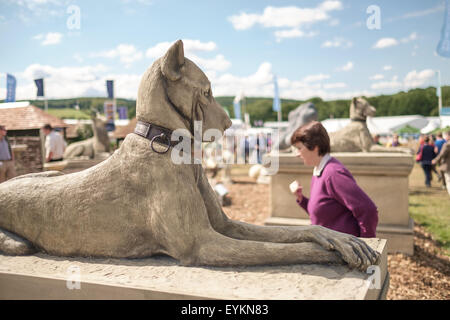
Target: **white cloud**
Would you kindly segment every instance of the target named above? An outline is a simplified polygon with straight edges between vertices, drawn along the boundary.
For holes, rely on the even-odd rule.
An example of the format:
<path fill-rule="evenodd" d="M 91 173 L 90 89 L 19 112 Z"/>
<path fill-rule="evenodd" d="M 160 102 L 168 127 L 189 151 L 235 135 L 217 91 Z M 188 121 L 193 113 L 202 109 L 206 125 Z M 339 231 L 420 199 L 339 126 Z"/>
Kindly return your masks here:
<path fill-rule="evenodd" d="M 398 80 L 398 76 L 394 76 L 391 81 L 387 81 L 379 82 L 372 84 L 371 88 L 376 90 L 385 89 L 408 89 L 422 87 L 429 84 L 430 80 L 435 77 L 435 71 L 431 69 L 426 69 L 419 72 L 415 70 L 408 73 L 403 80 L 403 82 Z"/>
<path fill-rule="evenodd" d="M 319 22 L 330 20 L 329 12 L 343 9 L 342 1 L 332 0 L 328 0 L 323 2 L 314 8 L 302 8 L 294 6 L 282 7 L 275 7 L 269 6 L 264 9 L 263 14 L 243 12 L 237 15 L 230 16 L 228 19 L 236 30 L 244 30 L 249 29 L 258 24 L 266 28 L 287 28 L 289 29 L 274 32 L 278 42 L 283 38 L 294 38 L 306 36 L 300 27 L 306 27 Z M 336 25 L 336 20 L 332 20 L 332 24 Z M 308 35 L 310 36 L 317 34 L 313 32 Z"/>
<path fill-rule="evenodd" d="M 48 45 L 52 45 L 60 43 L 63 36 L 61 33 L 55 32 L 50 32 L 46 34 L 39 34 L 33 37 L 33 39 L 40 41 L 41 41 L 41 45 L 45 46 Z"/>
<path fill-rule="evenodd" d="M 223 71 L 227 69 L 231 66 L 231 62 L 225 59 L 223 55 L 219 54 L 214 57 L 209 59 L 202 57 L 198 56 L 197 53 L 204 52 L 209 52 L 213 51 L 217 49 L 216 43 L 211 41 L 207 42 L 202 42 L 199 40 L 183 39 L 183 44 L 185 56 L 193 61 L 203 68 L 208 71 L 206 73 L 213 71 Z M 156 59 L 164 55 L 173 43 L 174 42 L 160 42 L 152 47 L 148 48 L 145 54 L 147 58 Z"/>
<path fill-rule="evenodd" d="M 384 79 L 384 75 L 380 74 L 377 74 L 369 78 L 371 80 L 380 80 Z"/>
<path fill-rule="evenodd" d="M 75 53 L 74 52 L 73 57 L 77 62 L 82 63 L 84 60 L 80 54 L 79 53 Z"/>
<path fill-rule="evenodd" d="M 126 44 L 119 44 L 116 48 L 106 51 L 92 53 L 90 57 L 100 57 L 112 59 L 115 58 L 119 58 L 120 61 L 127 66 L 130 66 L 134 62 L 140 60 L 143 56 L 143 52 L 137 49 L 134 45 Z"/>
<path fill-rule="evenodd" d="M 411 33 L 408 37 L 403 38 L 400 40 L 402 43 L 406 43 L 416 40 L 418 37 L 416 32 Z"/>
<path fill-rule="evenodd" d="M 340 24 L 340 20 L 338 19 L 332 19 L 329 24 L 331 26 L 338 26 Z"/>
<path fill-rule="evenodd" d="M 350 41 L 346 40 L 342 38 L 337 37 L 332 40 L 325 41 L 321 46 L 321 47 L 326 48 L 336 48 L 338 47 L 349 48 L 353 46 L 353 43 Z"/>
<path fill-rule="evenodd" d="M 36 88 L 33 79 L 44 77 L 45 81 L 45 93 L 48 98 L 69 98 L 87 96 L 106 97 L 105 81 L 111 79 L 115 81 L 116 97 L 135 99 L 140 81 L 142 75 L 122 73 L 110 73 L 108 68 L 101 64 L 81 67 L 55 67 L 47 65 L 31 64 L 24 71 L 16 74 L 18 80 L 17 99 L 34 99 L 36 94 Z M 213 86 L 213 92 L 216 97 L 224 95 L 233 96 L 243 90 L 247 96 L 273 97 L 273 76 L 271 63 L 263 62 L 254 73 L 246 76 L 238 76 L 228 73 L 217 75 L 216 71 L 208 74 L 210 80 Z M 328 75 L 320 74 L 306 77 L 301 81 L 279 77 L 278 81 L 281 97 L 291 99 L 306 99 L 319 96 L 324 99 L 341 99 L 364 95 L 372 96 L 374 92 L 366 91 L 354 91 L 340 92 L 348 85 L 342 82 L 321 84 L 320 80 L 330 79 Z M 4 90 L 0 90 L 0 98 L 3 98 Z M 304 81 L 306 79 L 312 82 Z"/>
<path fill-rule="evenodd" d="M 211 59 L 207 59 L 196 56 L 196 55 L 191 54 L 187 56 L 190 59 L 195 63 L 197 64 L 203 69 L 211 71 L 224 71 L 230 67 L 232 63 L 227 60 L 226 60 L 224 56 L 220 54 Z"/>
<path fill-rule="evenodd" d="M 387 65 L 383 67 L 384 72 L 385 71 L 389 71 L 392 70 L 393 67 L 391 65 Z"/>
<path fill-rule="evenodd" d="M 292 80 L 278 76 L 278 81 L 280 96 L 287 99 L 300 99 L 302 100 L 314 97 L 320 97 L 325 100 L 336 99 L 347 99 L 356 96 L 374 96 L 373 92 L 365 90 L 361 91 L 353 91 L 341 92 L 342 90 L 335 91 L 332 89 L 339 89 L 346 88 L 347 84 L 340 82 L 323 84 L 319 81 L 330 79 L 329 75 L 322 74 L 308 76 L 301 80 Z M 213 92 L 215 96 L 234 96 L 243 90 L 247 96 L 267 97 L 272 98 L 274 91 L 273 84 L 273 75 L 271 63 L 265 62 L 260 65 L 255 73 L 248 76 L 240 77 L 230 74 L 224 74 L 210 79 L 213 86 Z"/>
<path fill-rule="evenodd" d="M 337 68 L 336 70 L 339 71 L 347 72 L 353 70 L 354 66 L 353 62 L 349 62 L 343 66 Z"/>
<path fill-rule="evenodd" d="M 274 34 L 276 38 L 276 41 L 279 42 L 283 39 L 286 38 L 299 38 L 306 37 L 310 38 L 315 36 L 319 33 L 317 32 L 305 32 L 296 28 L 291 29 L 275 31 Z"/>
<path fill-rule="evenodd" d="M 383 38 L 379 40 L 378 40 L 376 44 L 372 47 L 375 49 L 381 49 L 390 47 L 398 45 L 400 43 L 394 38 Z"/>
<path fill-rule="evenodd" d="M 392 22 L 403 19 L 408 19 L 421 17 L 439 12 L 444 11 L 445 7 L 446 6 L 442 3 L 435 6 L 435 7 L 423 10 L 412 12 L 407 13 L 399 17 L 391 18 L 386 21 L 388 22 Z"/>
<path fill-rule="evenodd" d="M 426 69 L 418 73 L 415 69 L 407 74 L 404 80 L 404 84 L 405 88 L 412 88 L 421 87 L 428 83 L 430 79 L 432 79 L 436 74 L 434 70 L 428 69 Z"/>
<path fill-rule="evenodd" d="M 328 83 L 323 85 L 323 88 L 326 89 L 331 89 L 346 88 L 347 86 L 347 84 L 342 82 L 337 82 L 339 83 Z"/>
<path fill-rule="evenodd" d="M 45 93 L 48 98 L 68 98 L 84 96 L 106 96 L 105 82 L 108 77 L 100 75 L 106 75 L 108 68 L 101 64 L 89 66 L 77 67 L 55 67 L 47 65 L 31 64 L 22 72 L 16 73 L 17 81 L 17 90 L 16 95 L 18 100 L 23 99 L 36 99 L 36 87 L 34 83 L 34 79 L 41 78 L 45 78 Z"/>
<path fill-rule="evenodd" d="M 371 85 L 371 89 L 377 90 L 386 89 L 398 89 L 402 87 L 402 83 L 399 81 L 398 80 L 398 76 L 394 76 L 391 81 L 384 81 L 375 83 Z"/>
<path fill-rule="evenodd" d="M 302 81 L 307 83 L 314 82 L 322 81 L 330 78 L 330 75 L 324 74 L 319 74 L 315 75 L 310 75 L 305 77 Z"/>
<path fill-rule="evenodd" d="M 217 49 L 217 44 L 211 41 L 207 42 L 202 42 L 199 40 L 183 39 L 183 44 L 185 55 L 200 52 L 208 52 L 213 51 Z M 147 58 L 158 59 L 156 58 L 162 57 L 174 42 L 160 42 L 154 46 L 147 49 L 145 54 Z"/>

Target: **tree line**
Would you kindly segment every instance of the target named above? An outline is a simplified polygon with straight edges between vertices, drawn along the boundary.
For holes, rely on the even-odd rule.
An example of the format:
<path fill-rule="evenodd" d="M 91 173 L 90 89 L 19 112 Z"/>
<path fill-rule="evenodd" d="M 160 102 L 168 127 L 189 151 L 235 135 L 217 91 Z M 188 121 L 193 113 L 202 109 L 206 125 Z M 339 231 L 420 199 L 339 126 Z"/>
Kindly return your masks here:
<path fill-rule="evenodd" d="M 436 95 L 436 88 L 430 87 L 425 89 L 415 89 L 390 95 L 382 95 L 366 98 L 377 110 L 377 116 L 419 115 L 428 116 L 438 116 L 438 99 Z M 310 102 L 314 103 L 318 111 L 319 121 L 331 118 L 349 118 L 349 112 L 350 100 L 337 100 L 325 101 L 318 97 L 305 100 L 297 100 L 281 99 L 282 107 L 282 120 L 287 121 L 289 112 L 296 108 L 303 103 Z M 249 113 L 251 122 L 259 120 L 265 121 L 277 121 L 277 113 L 272 110 L 273 99 L 269 98 L 247 97 L 241 104 L 241 115 L 245 112 Z M 88 114 L 91 109 L 97 110 L 103 114 L 103 104 L 106 98 L 97 98 L 84 97 L 80 98 L 48 100 L 48 107 L 52 109 L 73 109 L 77 104 L 81 112 Z M 117 106 L 124 106 L 128 107 L 128 115 L 130 119 L 134 118 L 136 114 L 136 100 L 122 99 L 118 98 L 116 101 Z M 227 111 L 230 117 L 234 118 L 233 97 L 216 97 L 216 99 Z M 450 86 L 442 87 L 443 106 L 450 106 Z M 40 100 L 32 100 L 31 103 L 40 108 L 44 109 L 44 101 Z"/>

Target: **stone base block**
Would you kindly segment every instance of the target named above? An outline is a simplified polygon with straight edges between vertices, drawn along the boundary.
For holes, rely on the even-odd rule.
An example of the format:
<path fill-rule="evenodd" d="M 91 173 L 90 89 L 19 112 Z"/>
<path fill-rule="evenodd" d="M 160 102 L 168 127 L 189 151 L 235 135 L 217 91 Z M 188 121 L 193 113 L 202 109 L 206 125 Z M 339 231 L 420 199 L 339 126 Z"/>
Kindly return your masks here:
<path fill-rule="evenodd" d="M 411 218 L 408 227 L 399 226 L 379 225 L 377 228 L 376 234 L 378 238 L 385 239 L 387 240 L 387 253 L 403 253 L 407 255 L 414 255 L 414 245 L 413 222 Z M 270 226 L 303 226 L 310 225 L 310 220 L 306 219 L 299 219 L 275 217 L 270 217 L 265 221 L 265 225 Z"/>
<path fill-rule="evenodd" d="M 359 300 L 370 299 L 385 299 L 389 284 L 389 275 L 387 271 L 387 254 L 386 241 L 381 239 L 366 239 L 367 243 L 382 254 L 379 264 L 367 273 L 352 270 L 342 265 L 300 265 L 221 268 L 203 267 L 184 267 L 174 260 L 165 256 L 134 260 L 122 259 L 99 259 L 54 257 L 43 254 L 29 256 L 15 257 L 0 255 L 0 299 L 255 299 L 259 300 L 276 299 L 355 299 Z"/>

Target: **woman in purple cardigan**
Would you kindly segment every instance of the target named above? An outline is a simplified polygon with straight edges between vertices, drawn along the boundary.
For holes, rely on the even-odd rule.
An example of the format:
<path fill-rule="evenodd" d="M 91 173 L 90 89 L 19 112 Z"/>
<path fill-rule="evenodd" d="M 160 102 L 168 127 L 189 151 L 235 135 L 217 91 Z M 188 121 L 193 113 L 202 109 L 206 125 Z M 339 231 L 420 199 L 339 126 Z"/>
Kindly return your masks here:
<path fill-rule="evenodd" d="M 378 214 L 377 207 L 361 188 L 357 184 L 350 172 L 336 159 L 330 156 L 330 140 L 327 132 L 321 123 L 314 121 L 298 129 L 294 133 L 291 139 L 291 144 L 298 149 L 297 156 L 301 157 L 306 165 L 315 166 L 311 182 L 310 195 L 309 199 L 302 194 L 302 189 L 300 185 L 296 191 L 297 203 L 309 214 L 312 225 L 319 225 L 337 231 L 353 235 L 357 237 L 372 238 L 376 236 L 376 229 L 378 221 Z"/>

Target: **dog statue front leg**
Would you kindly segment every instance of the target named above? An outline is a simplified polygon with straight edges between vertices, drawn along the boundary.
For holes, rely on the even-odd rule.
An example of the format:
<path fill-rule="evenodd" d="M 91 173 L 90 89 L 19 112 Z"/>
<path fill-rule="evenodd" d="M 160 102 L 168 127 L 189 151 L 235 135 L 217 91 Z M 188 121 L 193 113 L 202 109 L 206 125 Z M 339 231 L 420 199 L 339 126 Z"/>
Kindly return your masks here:
<path fill-rule="evenodd" d="M 201 192 L 206 208 L 211 226 L 219 233 L 227 237 L 239 240 L 247 240 L 263 242 L 282 243 L 294 243 L 313 242 L 321 246 L 327 250 L 335 250 L 344 256 L 347 254 L 344 248 L 353 247 L 357 247 L 362 259 L 368 259 L 371 263 L 375 263 L 378 259 L 379 253 L 370 248 L 365 242 L 351 235 L 341 233 L 318 226 L 260 226 L 232 220 L 227 217 L 223 211 L 214 192 L 208 182 L 205 175 L 201 174 L 199 188 Z"/>
<path fill-rule="evenodd" d="M 197 240 L 189 264 L 199 265 L 218 266 L 235 266 L 268 265 L 305 264 L 341 264 L 345 261 L 352 269 L 356 268 L 365 272 L 372 263 L 369 259 L 360 257 L 356 248 L 349 246 L 342 248 L 344 253 L 340 255 L 338 252 L 328 251 L 316 244 L 309 242 L 289 244 L 232 239 L 212 230 L 209 230 L 197 236 Z"/>

